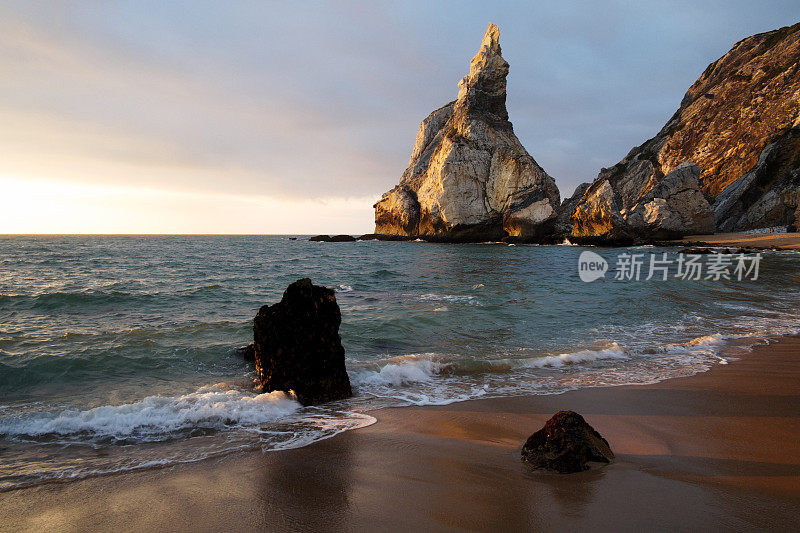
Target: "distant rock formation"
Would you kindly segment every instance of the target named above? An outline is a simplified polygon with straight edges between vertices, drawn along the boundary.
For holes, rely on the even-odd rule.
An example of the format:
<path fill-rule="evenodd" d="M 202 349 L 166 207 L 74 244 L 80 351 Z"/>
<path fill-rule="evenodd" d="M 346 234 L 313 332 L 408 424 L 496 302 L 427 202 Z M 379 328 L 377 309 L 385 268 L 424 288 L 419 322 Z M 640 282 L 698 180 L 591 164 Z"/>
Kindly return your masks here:
<path fill-rule="evenodd" d="M 797 172 L 799 167 L 797 129 L 800 124 L 800 24 L 749 37 L 739 42 L 723 57 L 711 64 L 687 92 L 678 110 L 657 135 L 634 149 L 615 167 L 603 169 L 569 214 L 562 217 L 571 223 L 570 240 L 581 241 L 713 232 L 714 227 L 708 226 L 707 208 L 698 198 L 692 178 L 685 182 L 689 189 L 682 194 L 692 206 L 679 207 L 682 201 L 662 197 L 671 189 L 668 185 L 656 190 L 661 182 L 686 161 L 699 165 L 698 188 L 713 207 L 717 231 L 736 231 L 768 226 L 797 224 L 798 197 Z M 662 200 L 671 205 L 670 212 L 680 207 L 680 216 L 661 214 Z"/>
<path fill-rule="evenodd" d="M 579 414 L 573 411 L 560 411 L 545 423 L 544 427 L 530 436 L 522 447 L 522 460 L 535 468 L 554 471 L 561 473 L 572 473 L 587 470 L 590 462 L 609 463 L 614 460 L 614 455 L 605 439 Z"/>
<path fill-rule="evenodd" d="M 458 99 L 431 113 L 420 125 L 409 164 L 397 186 L 383 195 L 375 205 L 376 235 L 446 241 L 477 241 L 506 239 L 537 240 L 549 238 L 560 206 L 559 193 L 554 181 L 527 152 L 515 135 L 506 108 L 506 79 L 510 65 L 502 58 L 497 25 L 490 24 L 486 31 L 479 51 L 471 61 L 469 74 L 460 81 Z"/>
<path fill-rule="evenodd" d="M 341 315 L 333 289 L 313 285 L 310 279 L 304 278 L 289 285 L 279 303 L 261 307 L 254 320 L 254 355 L 258 379 L 264 391 L 292 391 L 300 403 L 307 405 L 322 403 L 350 397 L 352 392 L 344 360 L 345 352 L 338 332 L 341 321 Z"/>
<path fill-rule="evenodd" d="M 357 240 L 354 236 L 343 234 L 331 236 L 329 235 L 318 235 L 310 237 L 308 241 L 315 242 L 354 242 Z"/>

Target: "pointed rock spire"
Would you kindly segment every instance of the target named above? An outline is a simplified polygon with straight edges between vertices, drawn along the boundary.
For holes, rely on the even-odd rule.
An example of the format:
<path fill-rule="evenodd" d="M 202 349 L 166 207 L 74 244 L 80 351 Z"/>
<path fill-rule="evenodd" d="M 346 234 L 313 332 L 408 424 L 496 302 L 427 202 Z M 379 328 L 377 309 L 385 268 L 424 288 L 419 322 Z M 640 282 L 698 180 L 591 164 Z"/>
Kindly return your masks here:
<path fill-rule="evenodd" d="M 457 115 L 463 115 L 480 111 L 488 121 L 497 126 L 505 126 L 508 119 L 508 114 L 506 108 L 506 80 L 509 70 L 509 64 L 503 59 L 499 39 L 499 28 L 491 22 L 485 32 L 479 51 L 472 59 L 470 63 L 470 73 L 459 82 L 459 93 L 455 111 Z"/>
<path fill-rule="evenodd" d="M 506 109 L 506 79 L 510 65 L 502 58 L 497 25 L 490 24 L 485 33 L 479 50 L 470 63 L 470 73 L 460 81 L 458 99 L 436 110 L 420 124 L 409 164 L 396 187 L 384 194 L 375 205 L 376 234 L 391 237 L 455 241 L 490 241 L 504 239 L 524 241 L 543 241 L 549 238 L 560 203 L 559 193 L 554 181 L 527 152 L 514 134 Z"/>

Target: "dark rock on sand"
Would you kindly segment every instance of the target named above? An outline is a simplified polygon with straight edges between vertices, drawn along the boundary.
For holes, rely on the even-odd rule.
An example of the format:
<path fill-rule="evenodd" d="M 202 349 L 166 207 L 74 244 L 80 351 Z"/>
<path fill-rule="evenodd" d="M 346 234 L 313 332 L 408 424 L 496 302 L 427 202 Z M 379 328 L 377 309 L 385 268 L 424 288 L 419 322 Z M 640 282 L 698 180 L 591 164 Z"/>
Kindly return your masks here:
<path fill-rule="evenodd" d="M 325 235 L 318 235 L 310 238 L 309 237 L 309 241 L 318 242 L 354 242 L 358 239 L 350 235 L 337 235 L 333 236 Z"/>
<path fill-rule="evenodd" d="M 353 396 L 344 361 L 345 352 L 338 332 L 341 321 L 341 315 L 333 289 L 313 285 L 310 279 L 304 277 L 288 286 L 280 303 L 262 306 L 254 320 L 255 362 L 259 381 L 264 391 L 293 391 L 298 400 L 305 405 L 317 404 L 341 399 Z"/>
<path fill-rule="evenodd" d="M 605 439 L 587 423 L 581 415 L 572 411 L 560 411 L 547 421 L 544 427 L 529 437 L 522 449 L 522 460 L 535 468 L 554 471 L 561 473 L 572 473 L 587 470 L 590 462 L 610 463 L 614 459 L 614 455 Z"/>

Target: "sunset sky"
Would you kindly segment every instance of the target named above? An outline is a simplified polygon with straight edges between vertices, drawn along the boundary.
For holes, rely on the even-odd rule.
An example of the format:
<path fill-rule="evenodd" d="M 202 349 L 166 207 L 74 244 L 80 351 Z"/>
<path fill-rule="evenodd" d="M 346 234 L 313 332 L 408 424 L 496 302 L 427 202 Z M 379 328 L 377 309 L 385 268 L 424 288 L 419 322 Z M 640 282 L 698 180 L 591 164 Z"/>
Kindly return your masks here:
<path fill-rule="evenodd" d="M 373 231 L 372 204 L 398 180 L 408 161 L 418 124 L 430 111 L 452 100 L 489 21 L 499 24 L 503 54 L 510 64 L 508 108 L 517 135 L 534 158 L 557 181 L 563 197 L 657 132 L 677 107 L 685 91 L 709 64 L 746 36 L 800 21 L 800 1 L 703 1 L 611 1 L 598 8 L 595 2 L 281 2 L 33 2 L 26 0 L 0 3 L 0 152 L 0 233 L 361 233 Z"/>

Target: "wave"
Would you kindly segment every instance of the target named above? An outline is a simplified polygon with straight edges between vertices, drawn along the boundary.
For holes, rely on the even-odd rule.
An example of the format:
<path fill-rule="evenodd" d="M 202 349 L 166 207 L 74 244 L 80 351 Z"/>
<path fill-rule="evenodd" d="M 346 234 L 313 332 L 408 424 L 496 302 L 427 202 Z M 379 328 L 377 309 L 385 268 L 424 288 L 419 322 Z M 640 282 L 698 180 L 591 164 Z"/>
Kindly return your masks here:
<path fill-rule="evenodd" d="M 67 410 L 56 413 L 36 413 L 0 418 L 0 434 L 6 438 L 69 442 L 119 441 L 134 442 L 156 442 L 166 440 L 189 430 L 206 429 L 220 430 L 235 427 L 241 428 L 274 421 L 297 411 L 301 406 L 297 401 L 282 392 L 255 394 L 218 384 L 204 387 L 193 393 L 173 397 L 151 396 L 137 402 L 119 405 L 108 405 L 85 410 Z"/>
<path fill-rule="evenodd" d="M 582 350 L 574 352 L 531 358 L 522 361 L 519 366 L 527 368 L 559 368 L 569 365 L 584 363 L 598 360 L 613 359 L 627 359 L 630 357 L 616 342 L 612 342 L 610 346 L 606 348 L 597 350 Z"/>
<path fill-rule="evenodd" d="M 356 387 L 363 388 L 376 385 L 391 385 L 397 387 L 414 383 L 429 382 L 448 365 L 434 360 L 437 354 L 412 354 L 393 358 L 383 362 L 378 369 L 364 369 L 351 372 L 351 379 Z"/>
<path fill-rule="evenodd" d="M 349 285 L 341 284 L 340 284 L 336 290 L 335 291 L 335 292 L 340 293 L 348 293 L 353 291 L 353 287 Z"/>

